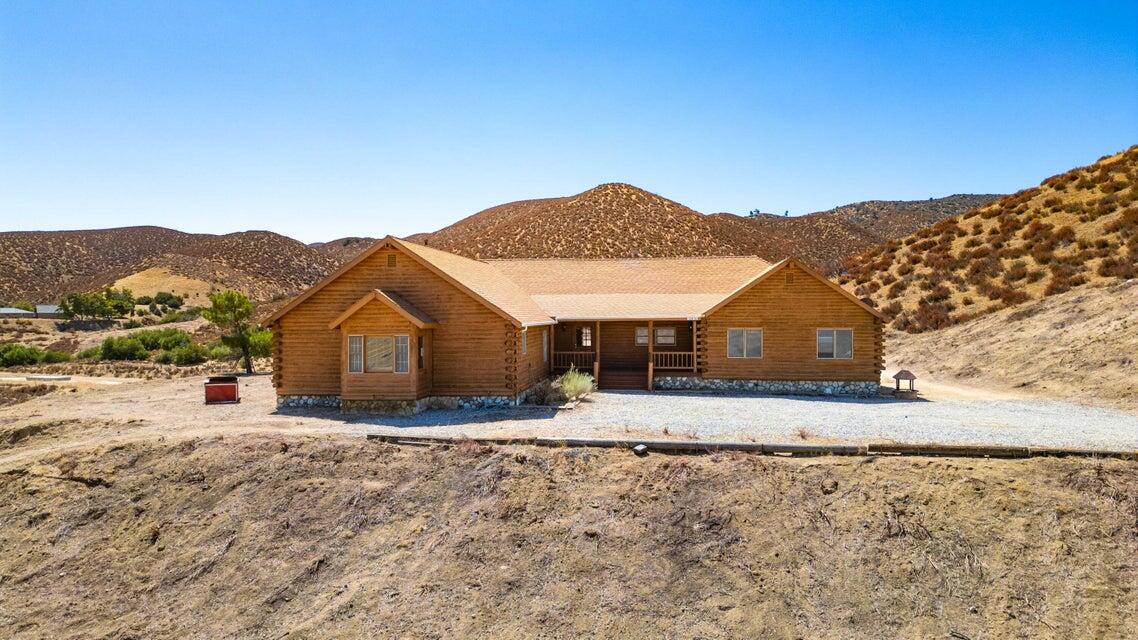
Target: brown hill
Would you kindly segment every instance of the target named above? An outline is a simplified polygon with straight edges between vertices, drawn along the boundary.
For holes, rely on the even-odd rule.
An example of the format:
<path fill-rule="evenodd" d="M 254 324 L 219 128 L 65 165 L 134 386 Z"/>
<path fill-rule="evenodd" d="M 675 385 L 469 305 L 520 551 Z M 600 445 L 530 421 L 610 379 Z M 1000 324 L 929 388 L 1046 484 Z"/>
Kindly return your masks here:
<path fill-rule="evenodd" d="M 158 227 L 129 227 L 89 231 L 42 232 L 12 232 L 0 234 L 0 299 L 55 300 L 69 292 L 96 289 L 106 286 L 128 286 L 140 294 L 150 294 L 152 289 L 198 294 L 222 287 L 239 289 L 258 301 L 296 291 L 318 280 L 335 268 L 338 261 L 290 238 L 266 231 L 250 231 L 223 235 L 191 234 Z"/>
<path fill-rule="evenodd" d="M 346 237 L 326 242 L 310 243 L 308 246 L 315 250 L 320 254 L 330 258 L 340 264 L 348 261 L 377 240 L 376 238 L 366 237 Z"/>
<path fill-rule="evenodd" d="M 576 258 L 664 257 L 714 255 L 756 255 L 772 261 L 794 254 L 829 272 L 837 268 L 845 258 L 887 239 L 905 235 L 913 230 L 997 197 L 981 195 L 959 195 L 924 201 L 874 201 L 854 204 L 824 212 L 794 217 L 768 216 L 742 217 L 728 213 L 705 215 L 676 202 L 627 184 L 604 184 L 575 196 L 518 201 L 489 208 L 433 233 L 414 235 L 413 240 L 472 257 L 493 258 L 571 257 Z"/>
<path fill-rule="evenodd" d="M 941 328 L 1009 306 L 1063 292 L 1077 286 L 1134 278 L 1138 273 L 1138 192 L 1134 189 L 1138 171 L 1138 145 L 1090 165 L 1048 178 L 1040 185 L 954 217 L 945 219 L 902 240 L 892 240 L 854 258 L 841 281 L 853 287 L 858 295 L 868 296 L 893 319 L 893 327 L 912 332 Z"/>

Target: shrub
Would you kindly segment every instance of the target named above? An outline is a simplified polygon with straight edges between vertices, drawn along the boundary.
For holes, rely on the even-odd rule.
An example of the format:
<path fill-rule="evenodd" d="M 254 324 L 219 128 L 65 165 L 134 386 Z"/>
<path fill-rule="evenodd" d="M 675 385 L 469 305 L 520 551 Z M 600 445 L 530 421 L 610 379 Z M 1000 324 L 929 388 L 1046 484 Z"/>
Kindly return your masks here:
<path fill-rule="evenodd" d="M 170 354 L 171 361 L 175 364 L 181 366 L 185 366 L 199 364 L 205 362 L 209 357 L 210 353 L 207 348 L 199 344 L 193 343 L 164 352 Z"/>
<path fill-rule="evenodd" d="M 164 328 L 162 329 L 150 329 L 131 333 L 128 337 L 134 338 L 141 342 L 148 351 L 160 350 L 172 350 L 176 348 L 192 344 L 192 340 L 189 334 L 183 330 L 175 328 Z"/>
<path fill-rule="evenodd" d="M 77 352 L 74 357 L 77 359 L 88 360 L 100 359 L 102 351 L 100 346 L 95 346 Z"/>
<path fill-rule="evenodd" d="M 1027 277 L 1027 270 L 1026 263 L 1022 260 L 1016 260 L 1010 264 L 1004 275 L 1004 280 L 1007 282 L 1015 282 L 1023 279 Z"/>
<path fill-rule="evenodd" d="M 894 318 L 902 311 L 903 307 L 899 301 L 894 300 L 880 309 L 881 313 L 888 318 Z"/>
<path fill-rule="evenodd" d="M 45 363 L 58 363 L 71 361 L 72 357 L 71 354 L 65 351 L 53 350 L 46 350 L 41 358 L 40 362 Z"/>
<path fill-rule="evenodd" d="M 1000 294 L 999 300 L 1005 305 L 1010 306 L 1022 303 L 1031 299 L 1031 296 L 1021 290 L 1009 288 L 1003 288 Z"/>
<path fill-rule="evenodd" d="M 929 304 L 923 303 L 919 304 L 914 317 L 915 328 L 918 330 L 934 330 L 948 327 L 953 324 L 950 312 L 951 308 L 943 302 Z"/>
<path fill-rule="evenodd" d="M 159 323 L 164 324 L 175 322 L 181 322 L 195 319 L 201 316 L 201 309 L 197 307 L 190 307 L 174 311 L 169 311 L 162 314 Z"/>
<path fill-rule="evenodd" d="M 568 401 L 577 398 L 593 391 L 595 387 L 594 379 L 591 375 L 583 373 L 571 366 L 569 370 L 560 377 L 558 381 L 562 393 Z"/>
<path fill-rule="evenodd" d="M 923 302 L 928 303 L 932 303 L 941 302 L 948 299 L 951 295 L 951 291 L 946 287 L 942 285 L 938 285 L 929 292 L 923 299 Z"/>
<path fill-rule="evenodd" d="M 530 391 L 527 397 L 527 402 L 531 404 L 542 405 L 550 405 L 561 401 L 561 395 L 553 386 L 549 380 L 545 380 L 534 386 Z"/>
<path fill-rule="evenodd" d="M 137 305 L 148 306 L 154 301 L 150 296 L 140 296 L 135 299 L 135 302 Z"/>
<path fill-rule="evenodd" d="M 4 367 L 19 366 L 35 364 L 40 361 L 44 354 L 42 350 L 37 347 L 12 343 L 0 345 L 0 366 Z"/>
<path fill-rule="evenodd" d="M 126 336 L 124 337 L 108 337 L 102 342 L 100 355 L 102 359 L 111 360 L 145 360 L 149 357 L 148 351 L 141 341 L 134 337 Z"/>
<path fill-rule="evenodd" d="M 235 356 L 233 350 L 229 347 L 220 343 L 212 345 L 209 349 L 209 356 L 211 360 L 220 361 L 233 359 Z"/>
<path fill-rule="evenodd" d="M 172 351 L 161 351 L 156 353 L 152 358 L 152 361 L 159 364 L 170 364 L 173 362 Z"/>
<path fill-rule="evenodd" d="M 255 357 L 267 357 L 271 356 L 271 346 L 272 334 L 270 330 L 266 329 L 255 329 L 250 332 L 249 339 L 249 344 L 250 354 Z"/>

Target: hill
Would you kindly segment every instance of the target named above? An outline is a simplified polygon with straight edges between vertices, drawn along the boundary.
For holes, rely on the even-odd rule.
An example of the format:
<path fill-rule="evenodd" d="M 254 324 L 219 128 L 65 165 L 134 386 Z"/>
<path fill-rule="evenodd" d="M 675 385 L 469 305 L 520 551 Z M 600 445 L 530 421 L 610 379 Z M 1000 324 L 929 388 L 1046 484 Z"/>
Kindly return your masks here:
<path fill-rule="evenodd" d="M 475 258 L 526 258 L 549 257 L 586 258 L 660 257 L 719 255 L 757 255 L 771 261 L 795 254 L 827 272 L 836 269 L 844 259 L 889 238 L 902 236 L 924 225 L 988 201 L 997 196 L 959 195 L 924 201 L 870 201 L 797 217 L 768 216 L 743 217 L 728 213 L 706 215 L 674 201 L 627 184 L 604 184 L 574 196 L 517 201 L 486 209 L 434 233 L 417 234 L 409 239 Z"/>
<path fill-rule="evenodd" d="M 315 282 L 334 269 L 340 262 L 298 241 L 268 231 L 249 231 L 222 235 L 190 234 L 159 227 L 128 227 L 90 231 L 32 232 L 0 232 L 0 299 L 54 300 L 69 292 L 96 289 L 106 286 L 128 286 L 138 295 L 149 295 L 161 290 L 198 295 L 223 287 L 239 289 L 256 300 L 264 300 L 296 291 Z"/>
<path fill-rule="evenodd" d="M 346 262 L 375 242 L 378 238 L 366 237 L 346 237 L 331 241 L 312 243 L 308 245 L 322 255 L 330 258 L 340 264 Z"/>
<path fill-rule="evenodd" d="M 1127 410 L 1138 411 L 1138 363 L 1133 352 L 1138 339 L 1138 279 L 1093 286 L 1085 286 L 1010 308 L 1003 309 L 944 329 L 914 335 L 895 331 L 886 337 L 887 368 L 913 370 L 921 379 L 948 380 L 998 389 L 1011 388 L 1053 398 L 1062 398 L 1097 404 L 1106 403 Z"/>
<path fill-rule="evenodd" d="M 1077 286 L 1134 278 L 1138 273 L 1138 192 L 1134 189 L 1138 171 L 1138 145 L 1123 152 L 1101 158 L 1098 162 L 1049 178 L 1037 186 L 942 221 L 902 239 L 889 241 L 853 258 L 840 281 L 854 288 L 856 295 L 870 297 L 878 307 L 893 318 L 893 327 L 912 332 L 941 328 L 1023 302 L 1061 293 Z"/>

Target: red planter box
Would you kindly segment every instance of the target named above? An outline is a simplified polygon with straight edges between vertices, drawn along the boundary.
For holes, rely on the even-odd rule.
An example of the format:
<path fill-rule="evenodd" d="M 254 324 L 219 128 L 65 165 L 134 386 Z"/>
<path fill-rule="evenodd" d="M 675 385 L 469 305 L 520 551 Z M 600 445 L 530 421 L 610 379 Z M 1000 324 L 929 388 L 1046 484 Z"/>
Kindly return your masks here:
<path fill-rule="evenodd" d="M 207 379 L 204 384 L 206 404 L 215 404 L 236 403 L 240 402 L 239 393 L 239 385 L 237 376 L 214 376 Z"/>

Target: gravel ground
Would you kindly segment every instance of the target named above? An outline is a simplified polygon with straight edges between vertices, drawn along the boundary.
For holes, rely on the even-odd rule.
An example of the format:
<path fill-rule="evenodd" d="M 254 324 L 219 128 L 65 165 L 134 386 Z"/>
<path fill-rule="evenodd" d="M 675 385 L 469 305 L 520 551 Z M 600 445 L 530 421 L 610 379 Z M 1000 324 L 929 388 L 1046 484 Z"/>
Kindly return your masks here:
<path fill-rule="evenodd" d="M 660 437 L 680 437 L 753 440 L 764 442 L 801 441 L 800 428 L 810 441 L 858 442 L 877 441 L 955 444 L 991 444 L 1138 450 L 1138 415 L 1110 409 L 1037 399 L 963 400 L 922 400 L 736 396 L 628 391 L 596 393 L 575 409 L 563 411 L 527 408 L 495 411 L 437 411 L 404 418 L 370 418 L 359 421 L 377 427 L 393 427 L 409 435 L 492 435 L 514 431 L 536 435 L 607 437 L 653 434 Z"/>
<path fill-rule="evenodd" d="M 343 414 L 336 410 L 278 411 L 268 375 L 242 379 L 241 404 L 204 406 L 200 379 L 157 380 L 82 378 L 58 384 L 62 389 L 15 405 L 0 408 L 0 434 L 16 429 L 41 434 L 7 451 L 0 436 L 0 463 L 11 463 L 55 450 L 117 440 L 220 437 L 247 432 L 277 432 L 361 435 L 371 433 L 429 436 L 550 436 L 616 438 L 688 438 L 736 440 L 773 443 L 800 442 L 862 443 L 881 442 L 1026 445 L 1138 451 L 1138 413 L 955 387 L 928 386 L 930 399 L 905 400 L 888 397 L 869 399 L 714 395 L 678 392 L 597 392 L 572 410 L 527 406 L 497 410 L 431 411 L 407 418 Z"/>

